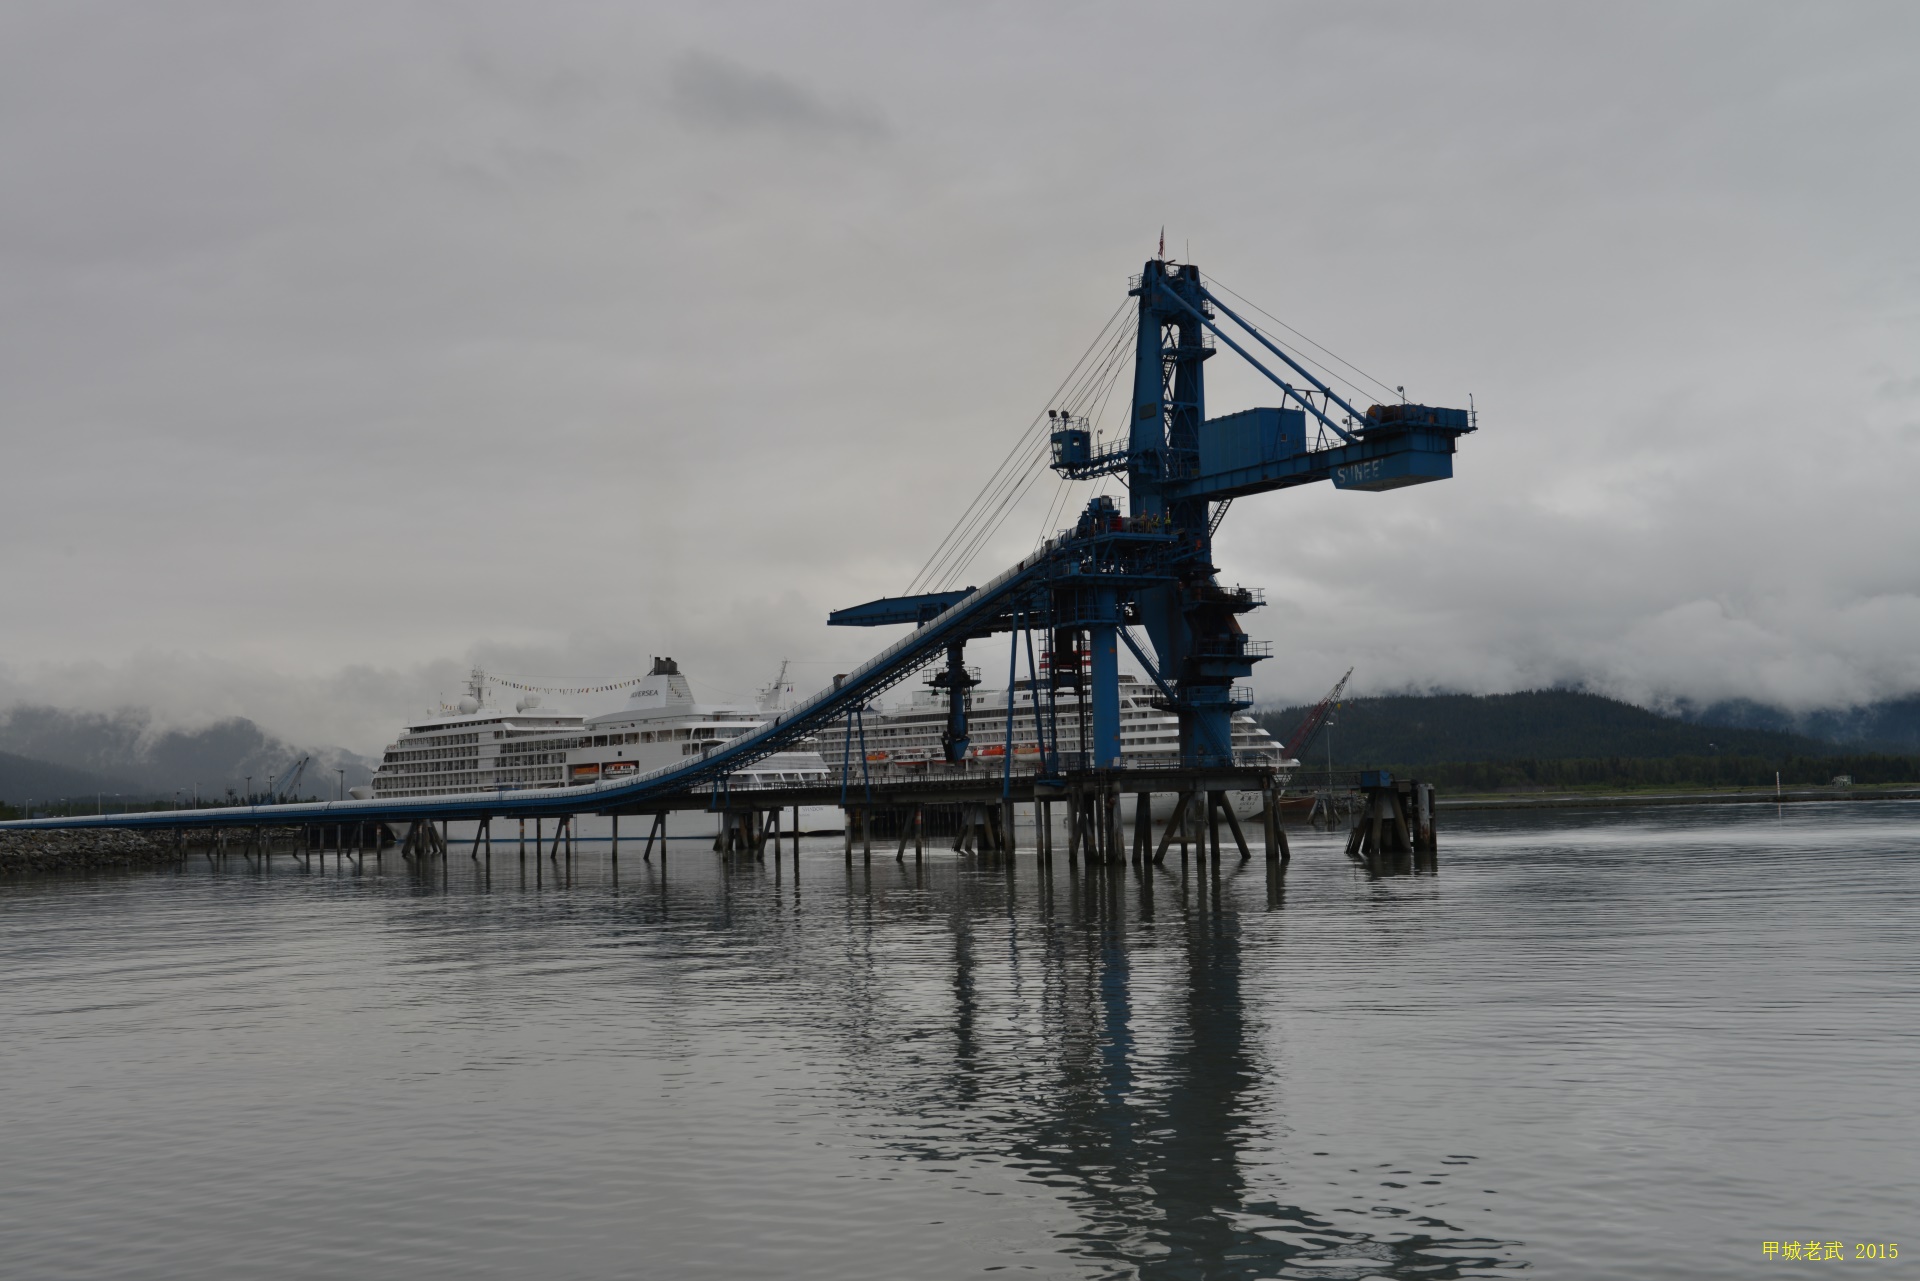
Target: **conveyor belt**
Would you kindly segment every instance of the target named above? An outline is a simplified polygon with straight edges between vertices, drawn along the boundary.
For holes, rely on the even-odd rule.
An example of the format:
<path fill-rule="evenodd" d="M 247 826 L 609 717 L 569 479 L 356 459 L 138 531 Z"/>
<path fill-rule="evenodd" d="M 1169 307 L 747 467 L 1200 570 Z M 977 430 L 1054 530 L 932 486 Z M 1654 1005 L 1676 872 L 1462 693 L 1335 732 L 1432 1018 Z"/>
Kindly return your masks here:
<path fill-rule="evenodd" d="M 707 786 L 818 731 L 911 675 L 955 639 L 962 639 L 990 622 L 1061 560 L 1071 558 L 1070 539 L 1054 539 L 848 674 L 838 686 L 820 691 L 759 729 L 732 740 L 698 760 L 660 768 L 619 782 L 570 787 L 477 792 L 431 797 L 354 800 L 47 818 L 0 822 L 0 829 L 147 829 L 220 826 L 237 827 L 509 817 L 530 817 L 585 812 L 638 812 L 656 802 Z"/>

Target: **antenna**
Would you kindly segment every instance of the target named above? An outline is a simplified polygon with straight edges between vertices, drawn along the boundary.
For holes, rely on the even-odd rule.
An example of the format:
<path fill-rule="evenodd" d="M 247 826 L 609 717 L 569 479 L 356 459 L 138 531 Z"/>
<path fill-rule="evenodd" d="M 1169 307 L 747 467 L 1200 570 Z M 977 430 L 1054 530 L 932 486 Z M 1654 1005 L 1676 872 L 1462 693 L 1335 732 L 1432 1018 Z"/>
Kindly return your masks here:
<path fill-rule="evenodd" d="M 1164 224 L 1160 231 L 1159 241 L 1158 258 L 1164 261 L 1165 257 L 1165 243 Z"/>

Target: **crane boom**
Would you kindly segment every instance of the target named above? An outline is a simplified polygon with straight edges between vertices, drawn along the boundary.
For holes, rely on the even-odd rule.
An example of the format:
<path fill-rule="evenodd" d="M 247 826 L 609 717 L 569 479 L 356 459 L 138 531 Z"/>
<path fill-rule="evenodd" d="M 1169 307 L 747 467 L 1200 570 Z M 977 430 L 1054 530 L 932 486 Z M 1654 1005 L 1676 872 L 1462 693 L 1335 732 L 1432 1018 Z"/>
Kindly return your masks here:
<path fill-rule="evenodd" d="M 1351 666 L 1323 699 L 1311 709 L 1281 750 L 1283 758 L 1296 760 L 1325 722 L 1329 712 L 1341 696 L 1354 670 Z"/>
<path fill-rule="evenodd" d="M 312 758 L 308 755 L 302 755 L 272 783 L 269 794 L 273 804 L 293 800 L 293 793 Z"/>

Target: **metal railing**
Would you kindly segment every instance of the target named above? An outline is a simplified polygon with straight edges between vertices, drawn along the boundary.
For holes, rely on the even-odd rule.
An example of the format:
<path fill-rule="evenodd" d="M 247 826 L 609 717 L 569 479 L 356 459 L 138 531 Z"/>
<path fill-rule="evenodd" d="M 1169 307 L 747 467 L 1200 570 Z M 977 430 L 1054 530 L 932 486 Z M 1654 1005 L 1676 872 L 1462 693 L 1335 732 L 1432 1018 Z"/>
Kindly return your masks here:
<path fill-rule="evenodd" d="M 1229 638 L 1213 638 L 1201 641 L 1195 648 L 1195 656 L 1205 658 L 1238 658 L 1257 659 L 1271 657 L 1273 650 L 1272 642 L 1255 640 L 1242 635 Z"/>

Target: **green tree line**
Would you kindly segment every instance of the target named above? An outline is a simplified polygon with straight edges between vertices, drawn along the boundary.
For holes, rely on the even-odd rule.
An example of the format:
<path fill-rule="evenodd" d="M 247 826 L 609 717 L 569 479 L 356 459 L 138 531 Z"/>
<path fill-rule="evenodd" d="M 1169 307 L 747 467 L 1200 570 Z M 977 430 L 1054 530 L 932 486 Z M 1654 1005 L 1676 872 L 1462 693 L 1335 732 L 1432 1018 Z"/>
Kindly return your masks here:
<path fill-rule="evenodd" d="M 1773 787 L 1777 774 L 1782 787 L 1827 786 L 1835 776 L 1848 776 L 1858 785 L 1920 783 L 1920 756 L 1864 754 L 1785 757 L 1713 756 L 1571 758 L 1429 763 L 1386 767 L 1398 774 L 1416 776 L 1449 792 L 1588 789 Z M 1303 770 L 1301 782 L 1311 782 L 1312 769 Z"/>

